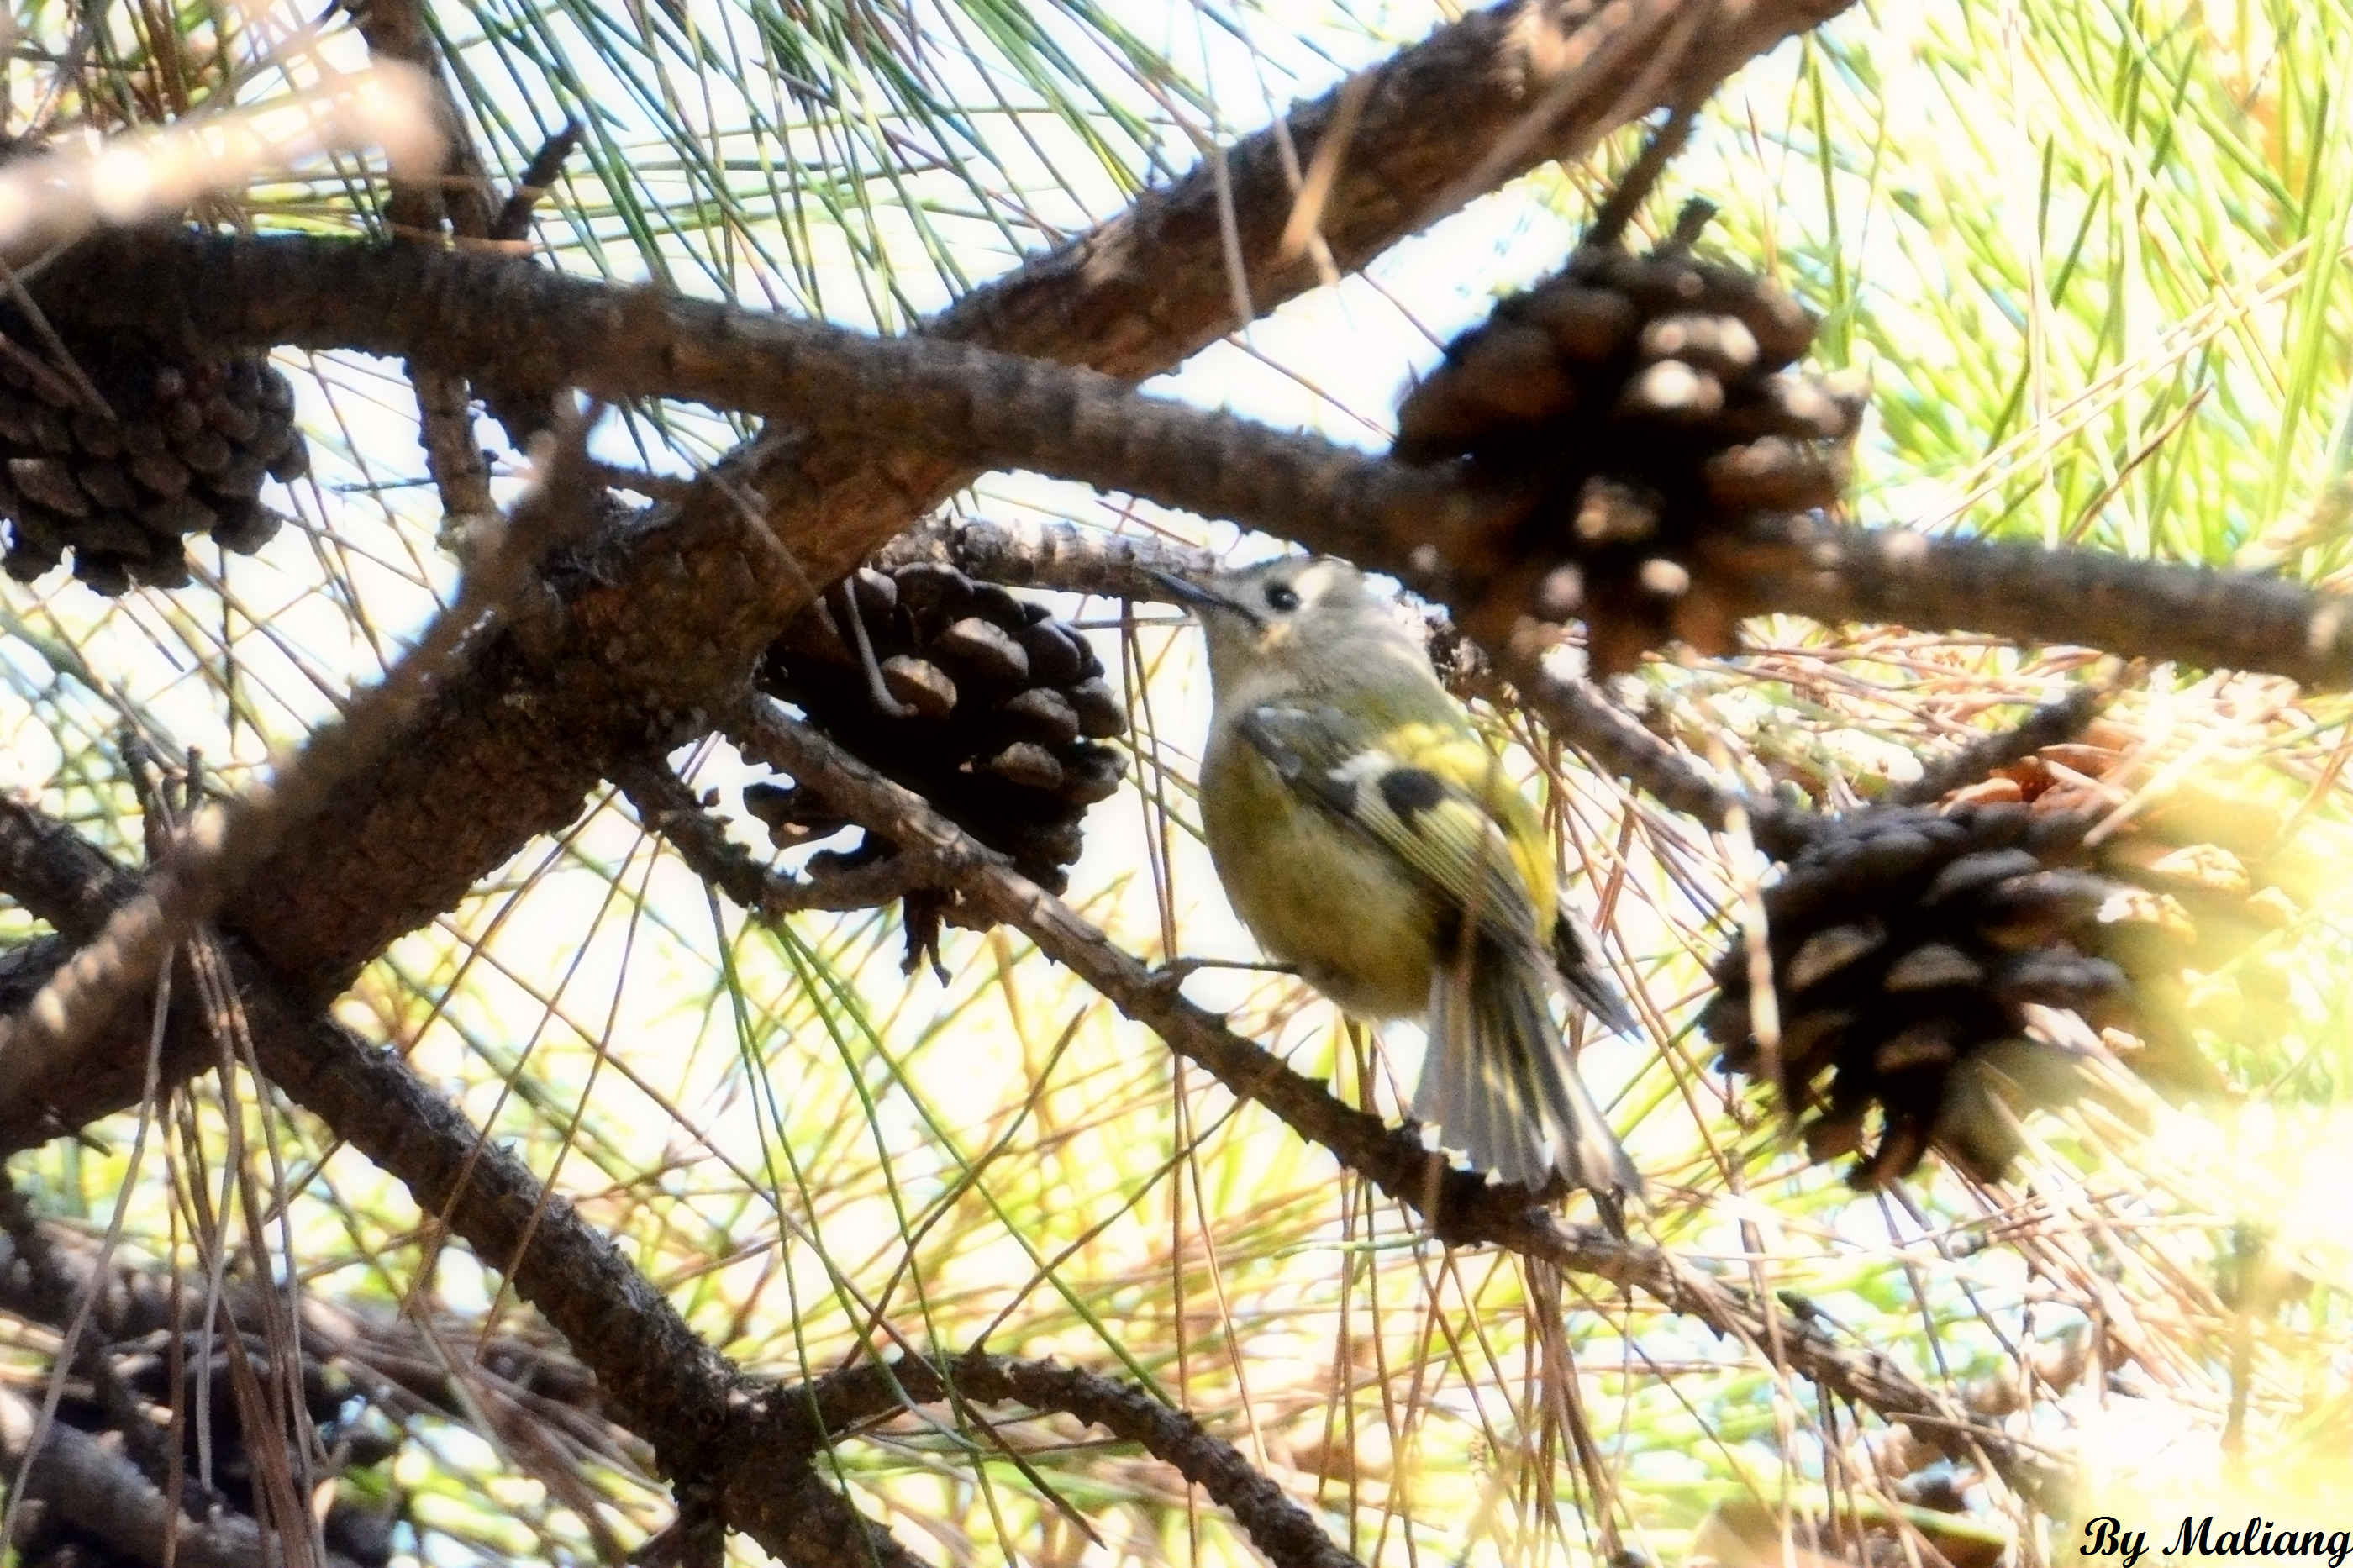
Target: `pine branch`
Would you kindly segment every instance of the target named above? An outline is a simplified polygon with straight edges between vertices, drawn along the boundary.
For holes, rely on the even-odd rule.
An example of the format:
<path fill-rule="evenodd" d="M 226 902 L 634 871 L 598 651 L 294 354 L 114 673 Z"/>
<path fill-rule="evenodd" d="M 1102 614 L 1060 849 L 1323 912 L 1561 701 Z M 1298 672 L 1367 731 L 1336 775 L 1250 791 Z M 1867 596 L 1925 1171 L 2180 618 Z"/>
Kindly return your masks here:
<path fill-rule="evenodd" d="M 741 1402 L 733 1369 L 691 1329 L 666 1298 L 619 1254 L 608 1239 L 396 1058 L 345 1037 L 290 1060 L 280 1036 L 278 1049 L 262 1048 L 263 1067 L 288 1093 L 366 1156 L 406 1184 L 419 1205 L 440 1215 L 486 1265 L 504 1271 L 597 1377 L 621 1419 L 653 1446 L 665 1473 L 677 1484 L 714 1488 L 727 1498 L 729 1522 L 790 1563 L 824 1568 L 850 1561 L 904 1566 L 918 1562 L 805 1465 L 752 1463 L 730 1433 Z"/>
<path fill-rule="evenodd" d="M 912 892 L 941 884 L 937 871 L 916 861 L 896 857 L 860 866 L 837 868 L 797 877 L 780 874 L 728 837 L 724 823 L 705 809 L 681 780 L 659 757 L 624 763 L 615 777 L 648 830 L 661 833 L 690 868 L 734 903 L 768 921 L 804 911 L 849 911 L 887 905 Z"/>
<path fill-rule="evenodd" d="M 84 1332 L 73 1342 L 70 1370 L 90 1383 L 101 1410 L 117 1433 L 124 1453 L 142 1476 L 159 1489 L 169 1484 L 171 1468 L 163 1437 L 104 1352 L 104 1340 L 121 1337 L 93 1313 L 91 1321 L 105 1331 L 103 1337 Z M 4 1166 L 0 1168 L 0 1231 L 5 1231 L 14 1263 L 22 1268 L 26 1293 L 44 1321 L 64 1333 L 77 1318 L 76 1279 Z M 201 1488 L 189 1485 L 187 1502 L 202 1503 Z"/>
<path fill-rule="evenodd" d="M 20 799 L 0 795 L 0 890 L 54 928 L 56 934 L 34 939 L 0 954 L 0 1016 L 18 1013 L 44 990 L 83 943 L 96 937 L 114 910 L 135 898 L 140 882 L 72 830 Z M 69 1081 L 75 1090 L 107 1107 L 136 1103 L 142 1089 L 147 1052 L 142 1026 L 100 1035 L 97 1047 L 81 1054 Z M 160 1067 L 169 1081 L 176 1082 L 202 1068 L 211 1054 L 192 988 L 175 985 Z M 11 1151 L 33 1145 L 79 1125 L 54 1111 L 39 1095 L 0 1102 L 0 1148 Z"/>
<path fill-rule="evenodd" d="M 352 1378 L 377 1406 L 395 1415 L 426 1410 L 455 1422 L 471 1423 L 488 1404 L 506 1403 L 522 1418 L 562 1429 L 580 1447 L 626 1465 L 629 1435 L 601 1415 L 602 1395 L 594 1375 L 543 1331 L 511 1326 L 494 1332 L 483 1318 L 448 1313 L 402 1316 L 306 1294 L 293 1303 L 302 1346 Z M 168 1274 L 114 1258 L 101 1271 L 96 1245 L 82 1232 L 36 1218 L 28 1233 L 11 1222 L 0 1238 L 0 1311 L 62 1331 L 83 1298 L 91 1298 L 90 1319 L 111 1342 L 222 1326 L 239 1334 L 254 1331 L 266 1318 L 268 1287 L 248 1278 L 226 1279 L 217 1298 L 175 1289 Z M 467 1346 L 466 1357 L 455 1363 L 445 1352 L 455 1343 Z"/>
<path fill-rule="evenodd" d="M 1956 790 L 1984 781 L 1999 769 L 2024 760 L 2047 747 L 2073 740 L 2084 731 L 2109 693 L 2097 687 L 2086 684 L 2037 708 L 2012 727 L 1982 737 L 1926 765 L 1918 778 L 1886 792 L 1880 800 L 1889 805 L 1932 805 Z"/>
<path fill-rule="evenodd" d="M 56 1081 L 129 999 L 146 994 L 165 955 L 189 938 L 287 835 L 393 745 L 481 628 L 536 582 L 535 568 L 549 549 L 585 531 L 593 493 L 582 470 L 586 422 L 578 422 L 555 449 L 544 480 L 514 511 L 498 542 L 465 576 L 459 596 L 379 686 L 352 703 L 340 720 L 318 727 L 272 779 L 230 806 L 208 808 L 188 826 L 134 898 L 111 910 L 104 928 L 49 977 L 37 995 L 0 1020 L 0 1104 L 28 1100 L 40 1083 Z"/>
<path fill-rule="evenodd" d="M 1430 634 L 1434 659 L 1461 694 L 1514 698 L 1603 773 L 1629 779 L 1669 806 L 1720 832 L 1735 809 L 1746 809 L 1760 845 L 1782 858 L 1794 852 L 1813 832 L 1811 817 L 1712 777 L 1691 757 L 1647 731 L 1601 688 L 1589 681 L 1561 676 L 1535 657 L 1504 655 L 1511 681 L 1502 680 L 1485 654 L 1440 613 L 1431 615 Z M 1118 536 L 1062 522 L 1017 527 L 980 521 L 940 521 L 913 528 L 886 547 L 880 561 L 937 560 L 976 576 L 1018 585 L 1136 599 L 1164 599 L 1166 592 L 1150 574 L 1155 571 L 1183 575 L 1215 566 L 1208 554 L 1150 539 Z"/>
<path fill-rule="evenodd" d="M 2353 599 L 2270 574 L 2140 561 L 2080 549 L 2057 549 L 1900 530 L 1850 528 L 1801 517 L 1759 521 L 1736 549 L 1787 564 L 1762 575 L 1754 591 L 1769 607 L 1829 623 L 1876 620 L 1927 630 L 1968 630 L 2032 642 L 2077 643 L 2117 655 L 2280 674 L 2310 687 L 2333 689 L 2353 684 Z"/>
<path fill-rule="evenodd" d="M 364 1155 L 406 1185 L 415 1202 L 464 1240 L 485 1266 L 504 1271 L 595 1376 L 619 1419 L 651 1446 L 664 1472 L 685 1486 L 708 1482 L 727 1491 L 733 1523 L 789 1563 L 818 1568 L 852 1561 L 906 1565 L 917 1562 L 807 1468 L 763 1462 L 744 1476 L 745 1450 L 727 1435 L 741 1405 L 734 1370 L 692 1331 L 665 1297 L 561 1196 L 551 1193 L 504 1144 L 488 1141 L 461 1110 L 393 1055 L 325 1017 L 309 1016 L 237 942 L 221 943 L 260 1066 L 270 1080 Z M 34 889 L 50 914 L 83 933 L 105 928 L 109 913 L 139 900 L 138 882 L 70 832 L 18 802 L 0 799 L 0 887 Z M 191 1019 L 185 1032 L 201 1035 L 202 1020 Z"/>
<path fill-rule="evenodd" d="M 1208 1070 L 1235 1095 L 1260 1104 L 1392 1198 L 1422 1214 L 1435 1236 L 1452 1246 L 1493 1245 L 1649 1296 L 1747 1344 L 1759 1356 L 1777 1342 L 1789 1366 L 1837 1396 L 1861 1404 L 1957 1457 L 1979 1452 L 2013 1486 L 2031 1495 L 2047 1495 L 2063 1478 L 2042 1455 L 1971 1419 L 1965 1409 L 1924 1385 L 1876 1349 L 1844 1347 L 1819 1324 L 1790 1320 L 1745 1291 L 1690 1270 L 1664 1250 L 1619 1240 L 1599 1226 L 1566 1226 L 1518 1188 L 1488 1185 L 1479 1173 L 1445 1165 L 1422 1147 L 1414 1128 L 1391 1128 L 1345 1103 L 1180 995 L 1175 977 L 1149 970 L 1058 900 L 1018 875 L 1005 860 L 934 813 L 924 801 L 860 763 L 765 699 L 728 715 L 726 731 L 741 749 L 822 793 L 838 809 L 910 852 L 931 858 L 987 917 L 1022 931 L 1045 955 L 1074 972 L 1129 1017 L 1153 1029 L 1175 1051 Z"/>
<path fill-rule="evenodd" d="M 26 1481 L 26 1497 L 46 1500 L 67 1518 L 115 1550 L 143 1562 L 173 1561 L 185 1568 L 252 1568 L 253 1564 L 280 1560 L 272 1551 L 276 1543 L 248 1517 L 224 1511 L 202 1521 L 175 1513 L 166 1498 L 126 1457 L 98 1437 L 57 1422 L 37 1433 L 39 1408 L 13 1391 L 0 1387 L 0 1461 L 13 1477 L 29 1451 L 34 1457 Z M 331 1552 L 323 1558 L 328 1568 L 358 1568 L 350 1558 Z"/>
<path fill-rule="evenodd" d="M 255 879 L 270 895 L 235 900 L 221 923 L 247 936 L 289 984 L 313 999 L 332 994 L 388 942 L 448 908 L 535 835 L 560 828 L 610 767 L 654 742 L 688 739 L 680 719 L 723 704 L 785 622 L 894 532 L 972 476 L 943 455 L 880 448 L 864 431 L 756 445 L 722 465 L 693 500 L 597 550 L 566 588 L 568 616 L 500 640 L 444 686 L 414 735 L 287 839 Z M 1282 247 L 1295 208 L 1289 153 L 1314 162 L 1324 140 L 1346 125 L 1345 154 L 1331 158 L 1317 225 L 1335 265 L 1351 268 L 1440 213 L 1439 197 L 1468 198 L 1472 175 L 1497 184 L 1543 159 L 1559 135 L 1596 134 L 1646 110 L 1635 69 L 1577 77 L 1575 93 L 1544 89 L 1544 118 L 1530 119 L 1529 84 L 1551 79 L 1524 58 L 1523 18 L 1512 5 L 1469 16 L 1306 104 L 1089 234 L 967 296 L 926 329 L 1137 378 L 1166 368 L 1230 327 L 1229 258 L 1239 266 L 1253 303 L 1265 310 L 1319 281 L 1314 262 Z M 1704 5 L 1706 29 L 1688 52 L 1692 77 L 1668 86 L 1674 100 L 1841 7 L 1832 0 Z M 69 1070 L 37 1090 L 69 1126 L 123 1103 L 119 1084 L 101 1074 Z M 1592 58 L 1641 54 L 1602 47 L 1627 18 L 1607 6 L 1565 41 Z M 50 281 L 91 280 L 82 258 Z M 143 271 L 128 281 L 136 294 L 160 279 Z"/>
<path fill-rule="evenodd" d="M 761 1443 L 786 1452 L 807 1452 L 859 1426 L 905 1409 L 909 1401 L 933 1405 L 953 1399 L 1027 1405 L 1034 1411 L 1063 1413 L 1114 1434 L 1169 1465 L 1229 1511 L 1274 1568 L 1359 1568 L 1358 1560 L 1334 1543 L 1310 1515 L 1228 1443 L 1208 1433 L 1188 1413 L 1168 1406 L 1134 1384 L 1055 1363 L 1000 1356 L 974 1349 L 937 1363 L 906 1355 L 833 1372 L 808 1384 L 768 1391 L 753 1420 Z"/>
<path fill-rule="evenodd" d="M 802 423 L 838 435 L 884 430 L 938 458 L 1028 468 L 1250 525 L 1392 574 L 1450 608 L 1464 629 L 1492 647 L 1506 644 L 1529 607 L 1490 593 L 1491 580 L 1518 583 L 1543 562 L 1498 574 L 1484 545 L 1522 513 L 1529 497 L 1465 485 L 1452 469 L 1397 464 L 1314 437 L 1133 392 L 1103 374 L 922 337 L 878 339 L 818 323 L 556 275 L 510 260 L 284 237 L 257 240 L 180 237 L 99 248 L 71 292 L 80 316 L 241 347 L 282 341 L 444 357 L 457 368 L 534 384 L 577 384 L 605 397 L 673 395 Z M 1765 518 L 1704 552 L 1742 590 L 1747 609 L 2094 646 L 2122 656 L 2266 671 L 2321 687 L 2353 684 L 2353 601 L 2277 578 L 2056 549 L 1839 525 L 1810 518 Z M 129 287 L 131 268 L 161 269 L 144 289 Z"/>
<path fill-rule="evenodd" d="M 931 519 L 902 532 L 876 553 L 872 563 L 885 570 L 919 560 L 951 565 L 975 578 L 1023 587 L 1132 599 L 1159 600 L 1166 596 L 1152 573 L 1190 575 L 1213 572 L 1219 563 L 1212 553 L 1147 535 L 1118 535 L 1066 522 L 1028 522 L 1017 525 L 977 520 Z"/>
<path fill-rule="evenodd" d="M 1500 662 L 1522 704 L 1557 734 L 1584 752 L 1604 772 L 1630 779 L 1670 808 L 1692 816 L 1712 831 L 1725 831 L 1736 812 L 1745 813 L 1755 842 L 1769 855 L 1783 859 L 1796 853 L 1819 828 L 1813 815 L 1748 793 L 1711 774 L 1696 760 L 1644 728 L 1601 688 L 1588 680 L 1562 676 L 1528 653 L 1506 648 Z"/>

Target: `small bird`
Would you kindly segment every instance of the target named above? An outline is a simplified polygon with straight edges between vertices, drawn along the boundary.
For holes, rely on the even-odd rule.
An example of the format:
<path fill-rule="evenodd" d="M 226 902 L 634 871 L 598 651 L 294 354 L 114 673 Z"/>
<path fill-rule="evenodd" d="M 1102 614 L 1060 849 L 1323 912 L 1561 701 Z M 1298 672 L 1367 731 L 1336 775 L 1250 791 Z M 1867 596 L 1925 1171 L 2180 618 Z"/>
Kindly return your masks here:
<path fill-rule="evenodd" d="M 1230 903 L 1262 946 L 1346 1011 L 1366 1019 L 1421 1017 L 1430 1040 L 1412 1109 L 1450 1146 L 1504 1180 L 1541 1188 L 1555 1172 L 1591 1192 L 1615 1228 L 1624 1199 L 1641 1195 L 1641 1180 L 1579 1079 L 1552 1012 L 1551 993 L 1562 988 L 1614 1031 L 1631 1031 L 1634 1020 L 1598 968 L 1594 942 L 1557 902 L 1550 847 L 1535 813 L 1433 670 L 1422 638 L 1352 565 L 1335 559 L 1292 557 L 1198 581 L 1160 574 L 1162 586 L 1198 615 L 1206 635 L 1215 709 L 1199 780 L 1206 839 Z"/>

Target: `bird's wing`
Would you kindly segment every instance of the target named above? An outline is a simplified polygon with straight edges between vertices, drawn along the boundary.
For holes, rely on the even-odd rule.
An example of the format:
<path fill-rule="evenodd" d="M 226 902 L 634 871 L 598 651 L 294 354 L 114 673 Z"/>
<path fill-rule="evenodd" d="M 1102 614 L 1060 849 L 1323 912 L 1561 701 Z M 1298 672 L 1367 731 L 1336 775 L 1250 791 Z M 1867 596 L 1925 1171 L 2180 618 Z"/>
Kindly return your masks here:
<path fill-rule="evenodd" d="M 1553 967 L 1577 1001 L 1612 1032 L 1622 1035 L 1636 1035 L 1639 1026 L 1628 1005 L 1604 976 L 1599 943 L 1585 923 L 1564 901 L 1558 909 L 1552 939 Z"/>
<path fill-rule="evenodd" d="M 1411 868 L 1447 905 L 1472 914 L 1482 932 L 1511 948 L 1544 954 L 1544 935 L 1528 880 L 1514 856 L 1510 839 L 1487 803 L 1452 779 L 1383 747 L 1366 724 L 1334 708 L 1269 704 L 1251 709 L 1238 721 L 1238 731 L 1293 791 L 1366 835 Z M 1463 748 L 1462 756 L 1483 773 L 1493 764 L 1474 737 L 1441 737 L 1436 744 Z M 1495 791 L 1513 787 L 1497 774 L 1489 786 Z"/>

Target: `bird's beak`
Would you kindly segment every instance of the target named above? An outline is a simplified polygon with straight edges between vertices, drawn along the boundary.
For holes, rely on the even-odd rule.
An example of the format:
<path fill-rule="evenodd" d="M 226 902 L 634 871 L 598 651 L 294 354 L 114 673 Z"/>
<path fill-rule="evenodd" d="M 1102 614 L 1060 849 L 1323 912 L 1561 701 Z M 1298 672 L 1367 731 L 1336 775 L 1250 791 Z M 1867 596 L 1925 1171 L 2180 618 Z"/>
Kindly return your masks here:
<path fill-rule="evenodd" d="M 1244 605 L 1199 583 L 1157 569 L 1146 568 L 1144 574 L 1166 592 L 1172 601 L 1198 611 L 1216 611 L 1240 616 L 1254 622 L 1256 618 Z"/>

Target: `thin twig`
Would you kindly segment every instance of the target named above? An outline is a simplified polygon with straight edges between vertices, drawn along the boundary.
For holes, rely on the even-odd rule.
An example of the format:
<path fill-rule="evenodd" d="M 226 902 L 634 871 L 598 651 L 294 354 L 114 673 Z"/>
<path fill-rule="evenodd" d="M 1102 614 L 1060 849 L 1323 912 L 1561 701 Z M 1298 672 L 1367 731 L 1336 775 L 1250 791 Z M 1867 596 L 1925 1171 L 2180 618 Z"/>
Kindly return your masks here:
<path fill-rule="evenodd" d="M 2071 741 L 2082 733 L 2110 694 L 2100 688 L 2085 684 L 2034 710 L 2014 726 L 1973 742 L 1924 769 L 1920 777 L 1885 793 L 1882 800 L 1892 805 L 1931 805 L 1956 790 L 1981 782 L 1997 771 L 2030 757 L 2046 747 Z"/>
<path fill-rule="evenodd" d="M 491 226 L 487 237 L 500 243 L 517 243 L 526 238 L 533 213 L 540 198 L 553 184 L 583 135 L 583 126 L 570 117 L 544 141 L 524 169 Z"/>
<path fill-rule="evenodd" d="M 1487 1184 L 1477 1173 L 1448 1166 L 1436 1173 L 1413 1128 L 1387 1128 L 1377 1118 L 1353 1109 L 1181 996 L 1172 978 L 1149 970 L 1069 908 L 931 809 L 923 799 L 871 769 L 765 698 L 729 714 L 725 731 L 745 752 L 793 774 L 860 824 L 951 869 L 962 894 L 987 916 L 1020 930 L 1048 956 L 1081 976 L 1128 1016 L 1150 1027 L 1177 1053 L 1207 1068 L 1238 1096 L 1255 1101 L 1397 1200 L 1421 1212 L 1437 1237 L 1453 1245 L 1496 1245 L 1647 1294 L 1751 1345 L 1762 1345 L 1768 1332 L 1763 1309 L 1736 1288 L 1692 1272 L 1662 1249 L 1620 1240 L 1599 1226 L 1564 1225 L 1519 1189 Z M 1781 1325 L 1790 1366 L 1823 1386 L 1963 1455 L 1974 1445 L 2021 1491 L 2044 1495 L 2060 1478 L 2050 1462 L 1996 1430 L 1985 1427 L 1874 1349 L 1842 1347 L 1819 1326 Z"/>
<path fill-rule="evenodd" d="M 424 74 L 435 124 L 441 136 L 442 160 L 430 177 L 393 179 L 382 210 L 390 231 L 417 243 L 439 243 L 445 222 L 458 237 L 487 237 L 492 219 L 486 168 L 470 137 L 467 120 L 448 80 L 447 67 L 417 0 L 370 0 L 353 12 L 358 30 L 374 58 L 400 59 Z M 456 520 L 481 519 L 495 514 L 488 468 L 473 426 L 471 390 L 464 374 L 409 360 L 404 367 L 415 389 L 427 468 L 446 515 Z"/>
<path fill-rule="evenodd" d="M 1274 1568 L 1362 1568 L 1356 1558 L 1339 1548 L 1304 1510 L 1229 1443 L 1207 1432 L 1189 1414 L 1167 1405 L 1139 1386 L 1054 1362 L 1000 1356 L 976 1350 L 937 1362 L 904 1356 L 844 1368 L 803 1385 L 776 1389 L 764 1400 L 764 1417 L 774 1424 L 772 1440 L 787 1450 L 807 1448 L 864 1423 L 902 1410 L 910 1400 L 929 1405 L 955 1397 L 995 1403 L 1020 1403 L 1034 1410 L 1060 1412 L 1109 1431 L 1167 1463 L 1229 1511 Z"/>
<path fill-rule="evenodd" d="M 1687 142 L 1696 119 L 1694 110 L 1690 104 L 1679 104 L 1671 110 L 1668 119 L 1648 138 L 1641 153 L 1599 205 L 1580 241 L 1582 247 L 1610 247 L 1619 245 L 1642 202 L 1648 199 L 1664 168 Z"/>
<path fill-rule="evenodd" d="M 798 878 L 779 874 L 727 836 L 725 823 L 702 806 L 691 789 L 660 759 L 642 759 L 617 768 L 616 780 L 648 829 L 661 834 L 692 869 L 738 905 L 769 921 L 803 911 L 846 911 L 882 906 L 916 890 L 943 885 L 941 874 L 913 856 L 896 856 L 865 865 L 818 869 Z"/>

